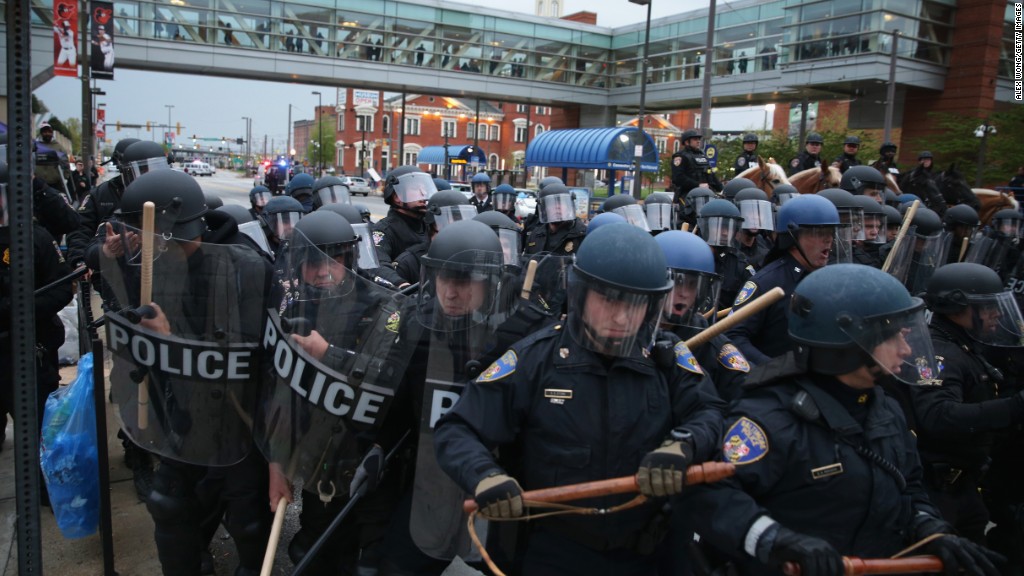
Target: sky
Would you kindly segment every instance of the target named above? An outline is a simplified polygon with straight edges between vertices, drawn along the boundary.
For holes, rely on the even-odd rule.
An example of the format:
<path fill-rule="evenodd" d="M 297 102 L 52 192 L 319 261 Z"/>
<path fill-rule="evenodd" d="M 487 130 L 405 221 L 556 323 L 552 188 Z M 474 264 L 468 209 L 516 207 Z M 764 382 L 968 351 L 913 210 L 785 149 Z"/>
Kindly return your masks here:
<path fill-rule="evenodd" d="M 160 133 L 134 129 L 114 130 L 117 121 L 127 124 L 167 124 L 169 110 L 172 126 L 179 122 L 183 125 L 182 143 L 194 133 L 208 136 L 233 138 L 244 137 L 246 121 L 241 117 L 252 117 L 253 149 L 261 150 L 266 136 L 267 145 L 282 150 L 287 137 L 289 104 L 293 104 L 291 121 L 314 118 L 317 97 L 310 93 L 315 90 L 322 92 L 324 105 L 335 103 L 335 87 L 220 78 L 116 69 L 114 81 L 98 81 L 98 87 L 107 94 L 96 99 L 105 104 L 108 138 L 114 141 L 121 138 L 160 139 Z M 76 79 L 60 77 L 50 80 L 34 92 L 53 114 L 61 118 L 78 117 L 81 113 L 81 82 Z M 644 21 L 647 8 L 624 0 L 605 0 L 597 10 L 599 26 L 617 26 Z M 762 125 L 764 108 L 748 109 L 714 109 L 713 116 L 716 130 L 739 130 Z M 680 11 L 697 9 L 707 5 L 706 0 L 652 0 L 652 18 L 664 17 Z M 533 14 L 534 0 L 475 0 L 476 5 Z M 563 14 L 594 9 L 594 0 L 564 0 Z"/>

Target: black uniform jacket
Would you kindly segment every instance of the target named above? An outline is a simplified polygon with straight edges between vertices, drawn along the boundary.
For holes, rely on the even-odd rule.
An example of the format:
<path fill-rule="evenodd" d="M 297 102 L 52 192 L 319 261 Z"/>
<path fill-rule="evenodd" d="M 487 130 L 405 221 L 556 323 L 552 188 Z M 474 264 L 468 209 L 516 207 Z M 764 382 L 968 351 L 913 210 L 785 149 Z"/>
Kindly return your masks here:
<path fill-rule="evenodd" d="M 766 363 L 770 358 L 780 356 L 792 348 L 788 332 L 788 322 L 786 318 L 786 308 L 795 287 L 809 272 L 788 253 L 763 267 L 742 288 L 733 305 L 733 309 L 738 309 L 747 302 L 778 286 L 782 287 L 785 292 L 785 297 L 767 308 L 756 313 L 728 331 L 727 335 L 739 348 L 748 359 L 756 365 Z"/>

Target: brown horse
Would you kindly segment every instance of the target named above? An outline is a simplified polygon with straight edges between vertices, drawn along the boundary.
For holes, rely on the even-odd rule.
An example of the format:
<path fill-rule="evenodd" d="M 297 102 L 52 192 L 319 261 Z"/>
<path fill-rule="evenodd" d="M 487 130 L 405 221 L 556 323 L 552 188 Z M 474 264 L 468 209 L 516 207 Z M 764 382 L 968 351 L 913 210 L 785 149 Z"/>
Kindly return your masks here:
<path fill-rule="evenodd" d="M 1003 209 L 1008 208 L 1018 209 L 1018 202 L 1010 195 L 995 190 L 987 189 L 973 188 L 972 191 L 981 203 L 981 208 L 978 212 L 979 218 L 982 226 L 988 225 L 996 212 Z"/>
<path fill-rule="evenodd" d="M 753 182 L 771 199 L 773 195 L 773 190 L 778 186 L 784 184 L 791 184 L 783 168 L 775 163 L 774 158 L 769 158 L 766 162 L 760 155 L 758 158 L 758 165 L 750 167 L 737 175 L 736 178 L 747 178 Z"/>
<path fill-rule="evenodd" d="M 841 171 L 836 167 L 822 164 L 820 168 L 812 168 L 794 174 L 789 177 L 789 182 L 802 194 L 816 193 L 822 190 L 832 188 L 838 188 L 841 180 Z"/>

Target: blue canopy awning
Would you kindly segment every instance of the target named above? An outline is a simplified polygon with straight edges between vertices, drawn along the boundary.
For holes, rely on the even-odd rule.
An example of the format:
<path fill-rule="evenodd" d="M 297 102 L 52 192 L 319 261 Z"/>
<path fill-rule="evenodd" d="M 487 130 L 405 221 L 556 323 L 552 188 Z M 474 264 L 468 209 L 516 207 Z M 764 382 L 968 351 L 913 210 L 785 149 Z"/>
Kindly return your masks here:
<path fill-rule="evenodd" d="M 450 164 L 471 164 L 475 162 L 481 165 L 487 165 L 487 155 L 480 147 L 472 145 L 461 145 L 451 144 L 447 147 Z M 423 148 L 419 153 L 417 161 L 418 164 L 424 164 L 441 165 L 445 164 L 445 146 L 429 146 Z"/>
<path fill-rule="evenodd" d="M 529 166 L 545 166 L 552 167 L 615 170 L 632 170 L 635 162 L 634 148 L 640 142 L 639 133 L 636 127 L 627 127 L 551 130 L 543 133 L 533 140 L 527 148 L 525 162 Z M 641 171 L 656 172 L 658 168 L 658 152 L 655 142 L 646 131 L 644 137 Z"/>

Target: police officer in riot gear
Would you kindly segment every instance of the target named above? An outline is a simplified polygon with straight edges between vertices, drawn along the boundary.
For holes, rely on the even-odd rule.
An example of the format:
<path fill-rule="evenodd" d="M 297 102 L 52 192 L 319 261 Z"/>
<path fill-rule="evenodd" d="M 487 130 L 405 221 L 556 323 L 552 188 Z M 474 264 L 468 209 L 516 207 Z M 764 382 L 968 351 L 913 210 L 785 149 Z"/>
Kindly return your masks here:
<path fill-rule="evenodd" d="M 109 219 L 120 203 L 120 199 L 124 189 L 124 184 L 120 177 L 109 179 L 97 185 L 81 203 L 78 209 L 80 224 L 76 230 L 68 233 L 68 259 L 74 266 L 84 261 L 86 248 L 96 234 L 99 225 Z M 140 140 L 133 138 L 127 138 L 119 141 L 115 146 L 111 158 L 108 162 L 114 164 L 122 174 L 126 168 L 123 161 L 124 151 L 132 144 Z"/>
<path fill-rule="evenodd" d="M 1024 421 L 1024 392 L 1006 393 L 1004 375 L 983 358 L 983 347 L 1001 347 L 1005 356 L 1009 349 L 1024 346 L 1024 323 L 1012 293 L 1005 291 L 1002 281 L 994 271 L 978 264 L 954 263 L 939 268 L 930 279 L 924 298 L 933 314 L 930 329 L 939 370 L 935 377 L 942 385 L 912 389 L 912 403 L 917 425 L 918 446 L 924 468 L 924 479 L 931 499 L 960 535 L 983 545 L 989 515 L 978 489 L 993 457 L 991 450 L 998 434 Z"/>
<path fill-rule="evenodd" d="M 303 207 L 305 213 L 311 212 L 314 208 L 313 191 L 314 179 L 310 174 L 300 173 L 291 178 L 285 188 L 285 193 L 298 201 Z"/>
<path fill-rule="evenodd" d="M 655 192 L 648 195 L 644 202 L 643 208 L 647 222 L 652 234 L 657 234 L 663 231 L 675 229 L 676 225 L 675 212 L 675 206 L 671 194 L 664 192 Z"/>
<path fill-rule="evenodd" d="M 830 263 L 848 263 L 869 260 L 866 254 L 853 255 L 862 251 L 858 244 L 865 239 L 864 226 L 864 212 L 862 207 L 854 200 L 855 196 L 849 192 L 835 187 L 819 191 L 818 195 L 827 199 L 835 205 L 839 215 L 840 225 L 837 229 L 836 239 L 830 259 Z"/>
<path fill-rule="evenodd" d="M 339 177 L 327 175 L 318 179 L 313 183 L 312 190 L 312 210 L 316 210 L 323 206 L 336 203 L 349 204 L 351 200 L 348 188 Z"/>
<path fill-rule="evenodd" d="M 625 218 L 627 222 L 642 229 L 647 232 L 651 231 L 645 215 L 644 209 L 631 194 L 614 194 L 604 202 L 601 207 L 601 211 L 615 213 Z"/>
<path fill-rule="evenodd" d="M 734 174 L 737 175 L 750 168 L 758 165 L 758 155 L 757 150 L 759 143 L 759 139 L 756 133 L 745 133 L 742 138 L 742 146 L 743 150 L 734 162 Z"/>
<path fill-rule="evenodd" d="M 861 195 L 855 195 L 851 198 L 853 204 L 861 208 L 864 220 L 864 240 L 854 240 L 854 249 L 853 253 L 854 263 L 864 264 L 876 268 L 881 268 L 882 262 L 879 256 L 879 248 L 888 241 L 886 237 L 886 215 L 881 204 L 869 196 Z"/>
<path fill-rule="evenodd" d="M 756 184 L 752 181 L 746 178 L 734 178 L 725 184 L 721 192 L 722 197 L 731 202 L 735 202 L 734 198 L 739 191 L 748 188 L 757 188 Z"/>
<path fill-rule="evenodd" d="M 426 200 L 438 191 L 431 176 L 414 166 L 401 166 L 389 172 L 383 183 L 383 196 L 385 204 L 389 204 L 389 210 L 386 216 L 375 223 L 373 237 L 381 268 L 382 276 L 396 285 L 401 285 L 404 281 L 394 270 L 394 261 L 405 250 L 426 240 L 428 231 L 423 219 L 426 209 Z"/>
<path fill-rule="evenodd" d="M 896 156 L 898 148 L 893 142 L 887 141 L 880 146 L 880 158 L 870 165 L 883 174 L 890 174 L 897 183 L 900 178 L 900 171 L 896 161 Z"/>
<path fill-rule="evenodd" d="M 694 230 L 697 222 L 697 217 L 700 211 L 708 202 L 716 197 L 715 193 L 708 188 L 698 187 L 686 193 L 681 193 L 678 189 L 675 193 L 675 204 L 680 207 L 683 222 L 689 223 L 690 230 Z"/>
<path fill-rule="evenodd" d="M 935 382 L 937 372 L 921 299 L 912 297 L 894 278 L 878 270 L 854 264 L 840 264 L 812 272 L 787 299 L 788 333 L 797 346 L 793 352 L 751 371 L 746 380 L 742 399 L 731 407 L 722 448 L 724 460 L 736 464 L 736 476 L 721 482 L 695 488 L 688 507 L 704 540 L 733 559 L 741 573 L 776 573 L 784 562 L 795 562 L 804 576 L 844 574 L 842 555 L 885 558 L 924 539 L 917 552 L 941 557 L 946 575 L 961 569 L 972 575 L 996 576 L 995 555 L 956 535 L 931 502 L 921 482 L 922 472 L 913 437 L 898 405 L 875 382 L 890 375 L 905 383 L 927 387 Z"/>
<path fill-rule="evenodd" d="M 261 221 L 272 252 L 276 253 L 281 247 L 283 243 L 289 239 L 295 225 L 305 212 L 300 202 L 293 197 L 281 195 L 271 198 L 267 203 L 260 216 Z"/>
<path fill-rule="evenodd" d="M 715 269 L 722 277 L 718 303 L 718 309 L 727 308 L 736 298 L 744 284 L 754 275 L 755 271 L 744 254 L 734 247 L 734 238 L 739 232 L 743 222 L 738 207 L 725 199 L 713 199 L 700 210 L 697 226 L 701 236 L 715 252 Z"/>
<path fill-rule="evenodd" d="M 520 220 L 516 213 L 516 201 L 519 195 L 514 188 L 508 184 L 500 184 L 491 191 L 491 202 L 494 210 L 503 214 L 511 219 L 518 224 Z"/>
<path fill-rule="evenodd" d="M 865 195 L 873 198 L 880 203 L 882 202 L 883 193 L 886 187 L 885 181 L 880 172 L 869 166 L 854 165 L 844 172 L 840 182 L 839 188 L 847 191 L 855 195 Z"/>
<path fill-rule="evenodd" d="M 394 261 L 394 269 L 401 278 L 403 283 L 412 284 L 418 281 L 421 268 L 421 258 L 427 252 L 432 238 L 445 226 L 454 221 L 471 219 L 477 214 L 475 206 L 460 192 L 450 189 L 438 191 L 428 199 L 424 222 L 428 228 L 428 235 L 425 241 L 414 245 L 402 252 Z"/>
<path fill-rule="evenodd" d="M 264 208 L 273 196 L 272 192 L 265 186 L 259 185 L 254 187 L 249 191 L 250 207 L 250 213 L 253 219 L 259 218 Z"/>
<path fill-rule="evenodd" d="M 743 286 L 733 304 L 735 310 L 754 298 L 777 286 L 782 287 L 787 295 L 810 273 L 827 265 L 833 249 L 836 229 L 839 225 L 839 215 L 834 205 L 823 197 L 807 194 L 796 197 L 781 206 L 776 221 L 776 238 L 773 250 L 766 259 L 766 265 Z M 771 358 L 783 355 L 793 347 L 787 331 L 786 302 L 785 298 L 754 314 L 727 332 L 728 336 L 751 362 L 758 365 L 768 362 Z"/>
<path fill-rule="evenodd" d="M 574 196 L 563 184 L 552 182 L 540 191 L 537 202 L 538 223 L 532 228 L 525 230 L 524 241 L 524 254 L 531 255 L 543 252 L 564 256 L 570 255 L 576 251 L 586 233 L 586 225 L 577 217 Z"/>
<path fill-rule="evenodd" d="M 772 240 L 767 234 L 774 230 L 773 207 L 765 192 L 758 188 L 748 187 L 737 192 L 734 198 L 742 218 L 742 224 L 734 239 L 738 250 L 756 271 L 764 266 L 764 261 L 772 246 Z"/>
<path fill-rule="evenodd" d="M 557 516 L 533 522 L 517 553 L 523 574 L 653 574 L 656 569 L 652 550 L 659 544 L 662 498 L 684 492 L 683 471 L 688 465 L 706 460 L 717 447 L 723 404 L 683 343 L 675 346 L 677 362 L 661 367 L 643 352 L 651 346 L 665 296 L 672 287 L 661 250 L 649 233 L 619 222 L 596 229 L 576 255 L 570 278 L 570 305 L 567 323 L 551 326 L 520 341 L 465 389 L 456 405 L 441 418 L 434 432 L 438 463 L 462 489 L 473 495 L 483 515 L 511 519 L 526 513 L 521 491 L 637 473 L 640 492 L 656 500 L 617 514 L 610 521 L 584 516 Z M 596 504 L 604 509 L 629 500 L 630 496 L 606 497 Z M 497 460 L 492 450 L 500 444 L 503 448 Z"/>
<path fill-rule="evenodd" d="M 203 192 L 192 176 L 172 170 L 159 170 L 138 175 L 126 189 L 118 215 L 117 229 L 108 222 L 106 238 L 100 251 L 107 266 L 126 261 L 135 243 L 131 238 L 140 225 L 144 202 L 153 202 L 158 208 L 156 233 L 167 245 L 156 262 L 171 260 L 170 268 L 185 275 L 173 278 L 177 284 L 170 287 L 168 278 L 154 279 L 153 312 L 139 321 L 148 334 L 202 340 L 216 346 L 224 342 L 258 342 L 262 325 L 261 310 L 265 310 L 270 290 L 270 268 L 256 252 L 240 244 L 237 226 L 228 218 L 220 219 L 218 228 L 210 228 Z M 231 465 L 210 466 L 203 462 L 189 462 L 192 452 L 180 452 L 182 459 L 162 455 L 146 505 L 155 523 L 154 535 L 164 576 L 196 576 L 200 573 L 203 553 L 221 521 L 232 536 L 240 557 L 236 576 L 258 574 L 270 528 L 271 515 L 266 505 L 267 463 L 256 451 L 239 451 L 239 459 L 230 456 Z M 154 386 L 170 385 L 168 396 L 159 400 L 168 421 L 158 427 L 180 431 L 163 446 L 166 451 L 189 448 L 211 444 L 245 446 L 252 438 L 211 438 L 197 432 L 204 426 L 184 413 L 195 399 L 184 393 L 187 380 L 183 374 L 176 377 L 153 366 L 149 376 L 168 382 L 154 382 Z M 146 433 L 125 416 L 135 403 L 122 396 L 137 387 L 133 376 L 120 373 L 130 367 L 115 364 L 120 376 L 112 378 L 112 396 L 135 435 Z M 238 418 L 234 408 L 219 405 L 222 421 Z M 243 385 L 254 394 L 260 374 L 256 370 Z M 165 314 L 162 305 L 174 305 L 179 312 Z M 237 306 L 237 314 L 229 314 L 220 307 Z M 190 429 L 196 431 L 197 437 L 182 440 Z M 170 415 L 171 400 L 177 401 L 176 411 Z M 224 432 L 245 429 L 226 426 Z M 246 393 L 234 395 L 239 402 Z"/>
<path fill-rule="evenodd" d="M 672 155 L 672 172 L 671 181 L 676 191 L 687 191 L 697 187 L 705 187 L 717 192 L 722 190 L 722 186 L 710 165 L 701 145 L 701 134 L 699 130 L 691 129 L 682 133 L 680 139 L 684 148 Z"/>
<path fill-rule="evenodd" d="M 849 168 L 861 165 L 861 163 L 857 156 L 861 142 L 858 136 L 847 136 L 844 141 L 843 148 L 843 152 L 833 160 L 832 165 L 838 167 L 841 173 L 845 173 Z"/>
<path fill-rule="evenodd" d="M 805 143 L 805 149 L 796 157 L 791 160 L 789 165 L 788 176 L 802 171 L 822 166 L 823 161 L 820 155 L 823 144 L 823 138 L 818 132 L 811 132 L 806 136 Z"/>
<path fill-rule="evenodd" d="M 789 184 L 780 184 L 773 189 L 773 193 L 771 199 L 774 204 L 781 206 L 791 199 L 799 195 L 799 191 L 793 186 Z"/>
<path fill-rule="evenodd" d="M 481 172 L 474 175 L 470 182 L 473 194 L 469 201 L 472 205 L 476 207 L 478 214 L 493 209 L 491 194 L 491 178 L 485 172 Z"/>
<path fill-rule="evenodd" d="M 968 248 L 980 225 L 980 219 L 975 209 L 965 204 L 958 204 L 947 209 L 943 219 L 943 225 L 946 231 L 950 233 L 952 237 L 951 247 L 949 254 L 948 262 L 952 263 L 960 261 L 964 240 L 968 240 Z"/>

